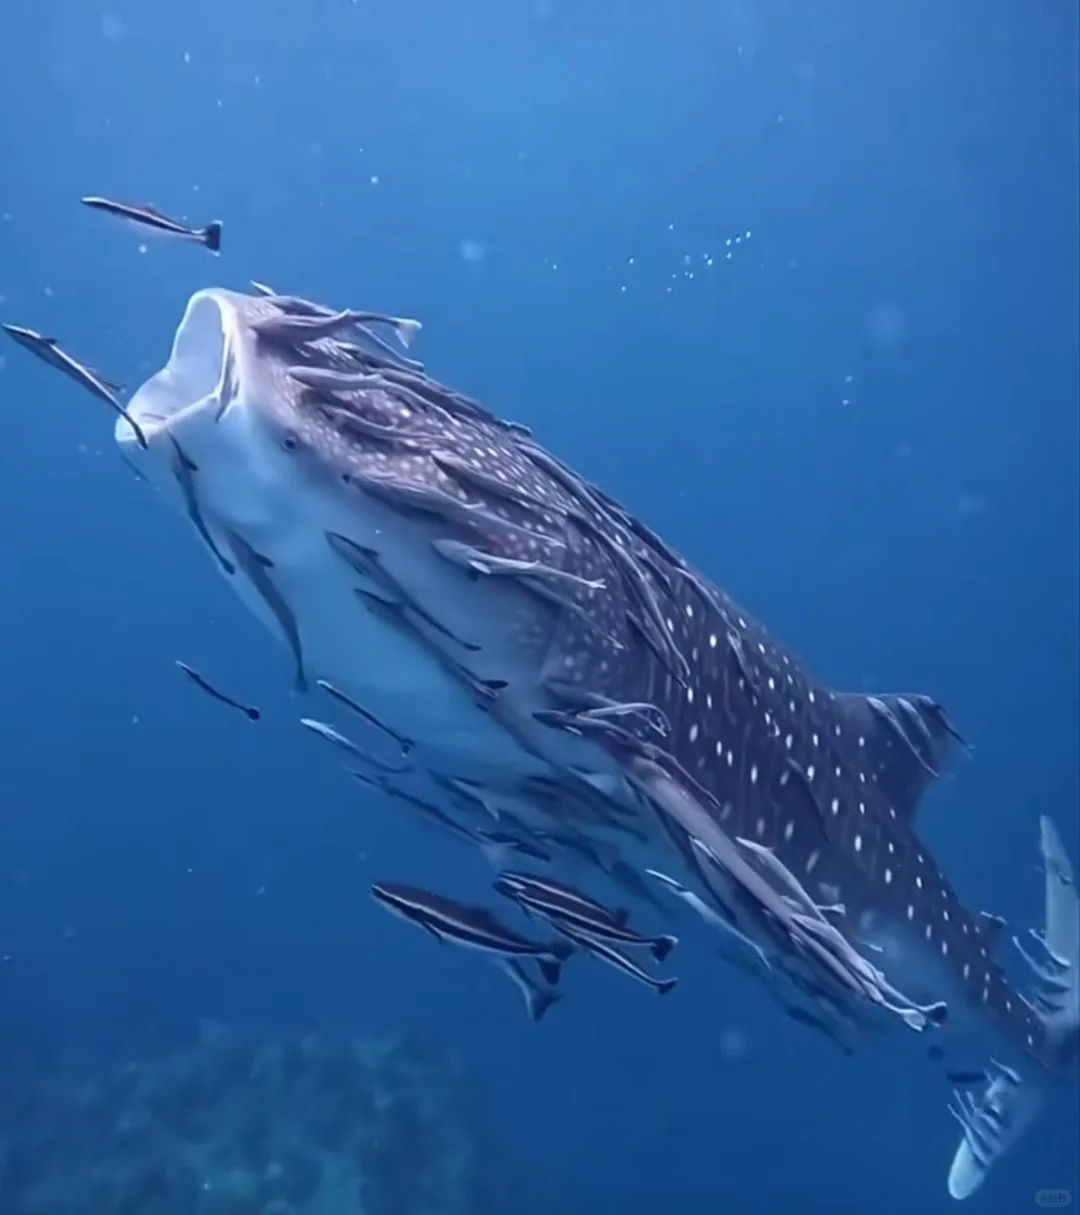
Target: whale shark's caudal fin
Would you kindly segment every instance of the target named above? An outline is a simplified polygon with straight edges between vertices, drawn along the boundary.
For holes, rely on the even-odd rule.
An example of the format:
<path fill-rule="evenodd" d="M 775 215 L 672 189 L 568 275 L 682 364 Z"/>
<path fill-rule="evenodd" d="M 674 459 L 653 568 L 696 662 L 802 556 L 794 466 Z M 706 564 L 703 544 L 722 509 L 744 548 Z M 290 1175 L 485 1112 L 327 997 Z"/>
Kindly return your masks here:
<path fill-rule="evenodd" d="M 1062 1070 L 1074 1064 L 1080 1035 L 1080 909 L 1072 867 L 1051 820 L 1041 818 L 1041 845 L 1046 881 L 1046 908 L 1045 935 L 1037 938 L 1040 957 L 1033 957 L 1018 941 L 1014 941 L 1035 973 L 1036 985 L 1032 1003 L 1044 1021 L 1048 1037 L 1057 1052 Z M 956 1199 L 967 1198 L 979 1188 L 998 1159 L 1015 1144 L 1036 1118 L 1047 1098 L 1045 1077 L 1028 1079 L 1003 1064 L 992 1063 L 987 1089 L 978 1097 L 959 1092 L 951 1111 L 963 1127 L 963 1137 L 956 1151 L 948 1177 L 949 1194 Z"/>

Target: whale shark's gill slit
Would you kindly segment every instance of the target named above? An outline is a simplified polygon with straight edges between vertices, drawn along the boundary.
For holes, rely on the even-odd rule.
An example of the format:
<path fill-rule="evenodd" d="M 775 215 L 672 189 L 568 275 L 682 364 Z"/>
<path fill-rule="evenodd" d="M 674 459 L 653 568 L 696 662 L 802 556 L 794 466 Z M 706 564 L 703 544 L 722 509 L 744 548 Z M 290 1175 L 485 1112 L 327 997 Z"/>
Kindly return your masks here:
<path fill-rule="evenodd" d="M 233 531 L 226 529 L 225 535 L 238 565 L 268 609 L 282 631 L 294 659 L 294 687 L 301 692 L 308 690 L 301 638 L 295 614 L 267 572 L 274 567 L 270 559 L 259 553 Z"/>
<path fill-rule="evenodd" d="M 197 533 L 209 550 L 224 573 L 231 577 L 236 573 L 235 566 L 221 553 L 207 527 L 199 506 L 194 480 L 194 475 L 198 470 L 197 466 L 186 454 L 173 435 L 167 435 L 172 449 L 172 469 L 183 498 L 186 512 Z"/>

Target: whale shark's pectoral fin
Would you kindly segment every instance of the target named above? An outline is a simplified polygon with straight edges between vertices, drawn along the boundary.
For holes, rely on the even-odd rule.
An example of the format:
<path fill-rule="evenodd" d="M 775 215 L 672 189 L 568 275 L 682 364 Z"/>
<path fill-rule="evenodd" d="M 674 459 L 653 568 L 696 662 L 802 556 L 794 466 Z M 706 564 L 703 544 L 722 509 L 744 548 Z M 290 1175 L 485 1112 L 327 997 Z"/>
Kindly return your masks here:
<path fill-rule="evenodd" d="M 1072 867 L 1052 821 L 1042 817 L 1040 843 L 1046 878 L 1046 904 L 1045 935 L 1035 937 L 1045 957 L 1037 959 L 1021 948 L 1021 955 L 1029 964 L 1036 980 L 1031 1007 L 1043 1023 L 1048 1065 L 1063 1068 L 1076 1056 L 1080 1023 L 1080 909 Z M 992 1062 L 989 1085 L 979 1097 L 958 1092 L 950 1111 L 963 1127 L 963 1137 L 954 1156 L 948 1178 L 949 1194 L 955 1199 L 965 1199 L 981 1187 L 994 1163 L 1013 1146 L 1033 1122 L 1047 1099 L 1045 1081 L 1023 1077 L 1014 1069 Z"/>

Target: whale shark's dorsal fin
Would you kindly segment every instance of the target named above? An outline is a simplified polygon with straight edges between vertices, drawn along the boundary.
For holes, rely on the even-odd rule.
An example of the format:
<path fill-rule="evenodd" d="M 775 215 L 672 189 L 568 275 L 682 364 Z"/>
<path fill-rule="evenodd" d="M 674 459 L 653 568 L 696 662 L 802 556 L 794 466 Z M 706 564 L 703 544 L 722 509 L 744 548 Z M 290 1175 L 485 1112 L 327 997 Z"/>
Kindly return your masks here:
<path fill-rule="evenodd" d="M 920 796 L 945 767 L 953 740 L 967 746 L 938 703 L 923 694 L 884 694 L 870 695 L 842 693 L 835 696 L 850 720 L 849 746 L 853 735 L 859 749 L 869 756 L 872 768 L 876 771 L 879 785 L 889 798 L 898 818 L 909 822 L 913 819 Z"/>

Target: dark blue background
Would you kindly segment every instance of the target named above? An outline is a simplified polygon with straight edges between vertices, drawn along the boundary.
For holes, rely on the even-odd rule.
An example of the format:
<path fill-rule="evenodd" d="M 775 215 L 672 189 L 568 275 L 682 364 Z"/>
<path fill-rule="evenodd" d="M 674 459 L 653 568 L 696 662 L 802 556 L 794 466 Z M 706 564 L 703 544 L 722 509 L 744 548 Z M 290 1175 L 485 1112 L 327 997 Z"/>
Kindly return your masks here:
<path fill-rule="evenodd" d="M 131 385 L 161 364 L 189 292 L 259 278 L 289 292 L 423 316 L 422 353 L 434 373 L 537 429 L 540 438 L 644 517 L 804 655 L 818 675 L 846 688 L 925 690 L 940 698 L 978 749 L 927 801 L 923 830 L 964 897 L 1026 924 L 1038 921 L 1037 814 L 1050 813 L 1078 853 L 1078 468 L 1077 11 L 1063 0 L 923 0 L 884 6 L 857 0 L 529 0 L 114 3 L 111 12 L 55 0 L 7 0 L 0 11 L 0 316 L 47 332 Z M 187 1037 L 201 1016 L 290 1028 L 414 1027 L 462 1054 L 474 1077 L 513 1214 L 947 1211 L 943 1172 L 956 1138 L 939 1081 L 878 1051 L 850 1062 L 787 1021 L 745 980 L 685 952 L 680 992 L 662 1003 L 606 974 L 587 975 L 541 1028 L 528 1024 L 501 976 L 389 921 L 364 895 L 367 881 L 394 875 L 475 894 L 482 873 L 378 804 L 365 803 L 296 727 L 286 659 L 227 592 L 185 524 L 118 463 L 105 410 L 7 343 L 0 378 L 0 731 L 0 1066 L 36 1070 L 100 1052 L 121 1056 Z M 1076 1184 L 1076 1117 L 1059 1108 L 1001 1172 L 978 1210 L 1029 1210 L 1036 1188 Z M 150 247 L 77 206 L 84 192 L 150 201 L 193 222 L 227 221 L 220 263 L 189 247 Z M 171 667 L 181 655 L 267 710 L 260 729 L 203 702 Z"/>

